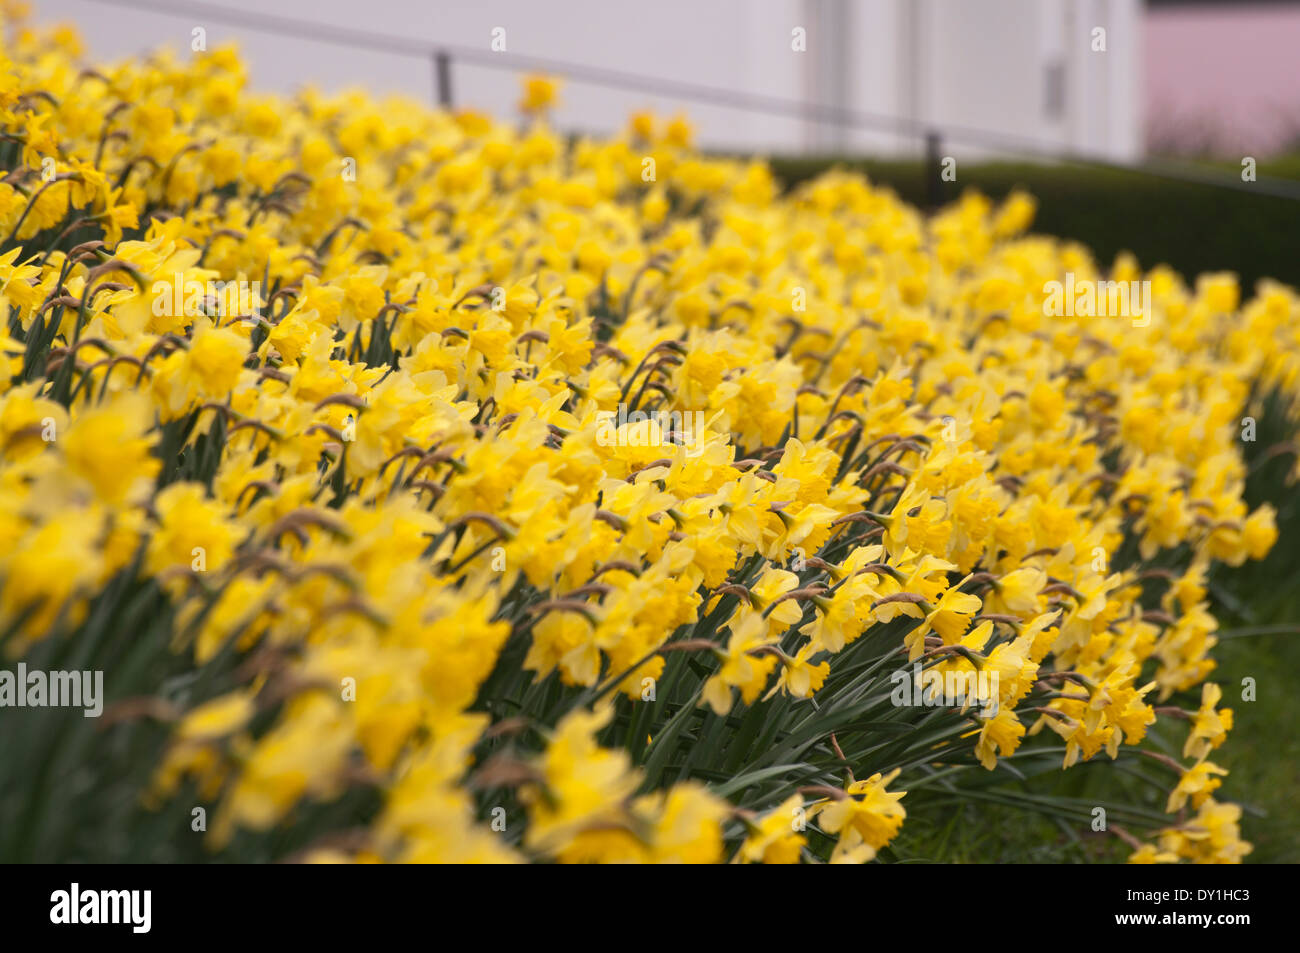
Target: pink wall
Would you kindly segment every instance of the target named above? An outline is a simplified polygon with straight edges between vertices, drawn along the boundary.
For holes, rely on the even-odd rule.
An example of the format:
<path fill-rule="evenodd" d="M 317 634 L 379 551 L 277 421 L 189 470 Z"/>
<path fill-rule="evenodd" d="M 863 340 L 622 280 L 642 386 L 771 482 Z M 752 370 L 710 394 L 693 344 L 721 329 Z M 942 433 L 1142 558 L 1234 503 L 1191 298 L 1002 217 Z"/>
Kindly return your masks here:
<path fill-rule="evenodd" d="M 1147 142 L 1157 150 L 1172 140 L 1187 149 L 1203 142 L 1220 155 L 1261 156 L 1300 143 L 1300 4 L 1264 5 L 1225 3 L 1216 6 L 1149 9 L 1144 18 L 1144 70 Z"/>

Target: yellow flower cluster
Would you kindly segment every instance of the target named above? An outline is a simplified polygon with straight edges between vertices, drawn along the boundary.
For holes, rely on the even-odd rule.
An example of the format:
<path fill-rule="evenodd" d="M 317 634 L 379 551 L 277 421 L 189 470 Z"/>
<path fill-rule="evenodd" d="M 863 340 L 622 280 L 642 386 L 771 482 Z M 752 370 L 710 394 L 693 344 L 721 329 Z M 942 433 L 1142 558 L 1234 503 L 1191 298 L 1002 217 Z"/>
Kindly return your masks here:
<path fill-rule="evenodd" d="M 1153 703 L 1201 684 L 1215 666 L 1204 575 L 1212 563 L 1262 558 L 1276 538 L 1271 507 L 1246 511 L 1239 435 L 1253 381 L 1294 390 L 1300 365 L 1300 299 L 1272 284 L 1243 305 L 1230 275 L 1207 276 L 1191 287 L 1165 267 L 1144 274 L 1126 257 L 1105 275 L 1082 247 L 1027 234 L 1035 203 L 1021 194 L 996 207 L 974 193 L 930 218 L 855 175 L 831 173 L 785 196 L 764 163 L 706 158 L 691 150 L 689 127 L 638 115 L 623 137 L 568 142 L 544 124 L 554 86 L 529 80 L 523 126 L 356 95 L 255 96 L 231 50 L 84 69 L 73 34 L 18 30 L 0 65 L 0 315 L 6 316 L 0 389 L 0 623 L 17 651 L 85 624 L 94 599 L 119 579 L 153 580 L 175 608 L 173 649 L 208 667 L 237 656 L 241 682 L 180 716 L 151 794 L 164 799 L 184 780 L 218 805 L 211 845 L 286 823 L 300 807 L 364 786 L 382 798 L 360 843 L 312 850 L 312 859 L 440 861 L 723 861 L 871 860 L 906 818 L 900 787 L 927 767 L 926 749 L 840 785 L 829 775 L 799 777 L 759 804 L 698 766 L 740 774 L 751 765 L 739 741 L 711 766 L 682 753 L 726 736 L 839 749 L 816 701 L 862 674 L 863 646 L 890 667 L 998 676 L 962 715 L 951 742 L 991 770 L 1045 728 L 1062 738 L 1065 766 L 1141 742 L 1158 717 Z M 1168 808 L 1178 817 L 1135 860 L 1239 860 L 1238 809 L 1213 799 L 1222 770 L 1205 760 L 1232 724 L 1217 687 L 1206 685 Z M 1044 285 L 1068 272 L 1078 281 L 1151 281 L 1150 321 L 1046 315 Z"/>

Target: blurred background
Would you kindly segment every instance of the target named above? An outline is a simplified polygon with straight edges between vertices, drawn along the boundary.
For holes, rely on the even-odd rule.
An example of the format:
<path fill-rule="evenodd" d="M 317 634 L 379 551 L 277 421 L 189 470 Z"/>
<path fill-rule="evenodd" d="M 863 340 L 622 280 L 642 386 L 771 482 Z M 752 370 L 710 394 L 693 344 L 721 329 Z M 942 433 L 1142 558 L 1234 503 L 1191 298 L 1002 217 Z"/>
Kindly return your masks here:
<path fill-rule="evenodd" d="M 1000 136 L 1086 156 L 1132 161 L 1148 152 L 1266 156 L 1284 151 L 1300 138 L 1300 73 L 1293 61 L 1300 44 L 1300 3 L 1188 0 L 670 0 L 635 5 L 586 0 L 538 3 L 533 0 L 262 0 L 39 0 L 39 17 L 70 19 L 83 27 L 91 57 L 109 60 L 165 45 L 188 52 L 194 27 L 204 28 L 209 44 L 239 43 L 258 88 L 288 92 L 307 82 L 327 90 L 358 87 L 431 99 L 435 88 L 428 49 L 450 48 L 455 104 L 502 114 L 513 110 L 518 88 L 512 60 L 539 56 L 573 68 L 602 68 L 645 77 L 642 89 L 612 89 L 575 74 L 555 118 L 563 127 L 604 133 L 619 129 L 632 108 L 691 111 L 704 147 L 795 154 L 862 153 L 906 155 L 922 148 L 919 135 L 889 130 L 890 119 L 943 131 L 969 156 L 991 150 Z M 878 126 L 773 115 L 759 109 L 708 105 L 673 93 L 678 82 L 879 117 Z"/>

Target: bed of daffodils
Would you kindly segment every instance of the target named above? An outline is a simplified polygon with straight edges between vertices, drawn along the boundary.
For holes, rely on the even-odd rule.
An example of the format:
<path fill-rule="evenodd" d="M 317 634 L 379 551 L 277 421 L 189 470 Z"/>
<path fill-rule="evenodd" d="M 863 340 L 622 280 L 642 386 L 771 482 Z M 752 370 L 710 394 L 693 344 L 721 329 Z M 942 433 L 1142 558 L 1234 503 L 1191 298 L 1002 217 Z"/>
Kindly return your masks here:
<path fill-rule="evenodd" d="M 1239 862 L 1249 851 L 1216 751 L 1231 730 L 1234 686 L 1217 686 L 1206 573 L 1264 557 L 1277 538 L 1272 507 L 1243 504 L 1242 422 L 1260 391 L 1293 392 L 1300 363 L 1300 299 L 1267 283 L 1247 301 L 1227 274 L 1194 281 L 1123 258 L 1103 271 L 1083 247 L 1028 234 L 1035 203 L 1016 194 L 997 207 L 975 193 L 930 217 L 859 177 L 834 172 L 784 195 L 763 162 L 707 158 L 692 149 L 689 125 L 639 114 L 613 139 L 567 139 L 546 124 L 553 85 L 529 80 L 517 122 L 356 95 L 272 98 L 249 91 L 240 59 L 228 49 L 88 67 L 73 33 L 10 26 L 0 73 L 0 638 L 6 662 L 105 670 L 105 713 L 40 742 L 37 777 L 7 778 L 11 856 L 106 833 L 60 834 L 46 802 L 94 803 L 79 770 L 112 780 L 143 758 L 138 817 L 170 818 L 160 839 L 195 839 L 206 855 L 373 861 L 855 862 L 890 858 L 889 842 L 934 797 L 1095 762 L 1129 764 L 1159 789 L 1157 807 L 1111 805 L 1108 830 L 1138 862 Z M 1150 318 L 1048 316 L 1044 286 L 1069 274 L 1074 281 L 1150 281 Z M 976 687 L 959 704 L 928 703 L 920 684 L 937 672 Z M 1091 804 L 1061 804 L 1058 816 L 1084 834 L 1097 829 Z"/>

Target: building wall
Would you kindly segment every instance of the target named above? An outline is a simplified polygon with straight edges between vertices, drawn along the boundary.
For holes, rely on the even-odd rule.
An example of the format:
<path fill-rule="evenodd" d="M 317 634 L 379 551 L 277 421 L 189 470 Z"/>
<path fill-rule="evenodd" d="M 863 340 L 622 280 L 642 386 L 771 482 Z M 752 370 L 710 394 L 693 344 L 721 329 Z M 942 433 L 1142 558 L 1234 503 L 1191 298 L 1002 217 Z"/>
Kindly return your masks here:
<path fill-rule="evenodd" d="M 1137 57 L 1140 0 L 656 0 L 652 4 L 599 0 L 366 0 L 223 0 L 224 7 L 488 50 L 493 27 L 506 27 L 507 51 L 790 100 L 822 103 L 873 115 L 904 117 L 920 123 L 974 127 L 1047 145 L 1127 158 L 1140 146 Z M 148 12 L 84 0 L 41 0 L 37 14 L 44 20 L 65 18 L 82 25 L 92 57 L 123 57 L 164 43 L 188 52 L 191 28 L 204 25 L 211 46 L 237 36 L 250 64 L 254 86 L 288 92 L 306 80 L 327 90 L 359 86 L 432 100 L 432 66 L 421 59 L 237 29 L 180 12 Z M 562 127 L 597 132 L 617 130 L 634 109 L 689 113 L 705 146 L 763 151 L 842 154 L 917 152 L 922 139 L 892 130 L 847 128 L 788 117 L 678 101 L 668 96 L 608 89 L 573 82 L 566 85 L 554 120 Z M 458 63 L 454 67 L 456 102 L 512 115 L 520 83 L 516 73 Z M 963 157 L 988 154 L 974 141 L 951 136 L 945 143 Z M 1053 113 L 1046 104 L 1049 66 L 1056 62 L 1060 90 Z M 1091 26 L 1107 27 L 1107 53 L 1089 52 Z M 807 53 L 791 50 L 791 30 L 807 30 Z"/>
<path fill-rule="evenodd" d="M 928 38 L 922 64 L 923 117 L 937 125 L 994 130 L 1014 141 L 1023 140 L 1074 152 L 1127 161 L 1140 153 L 1140 99 L 1137 90 L 1141 21 L 1139 0 L 981 0 L 976 4 L 953 0 L 919 0 L 924 16 L 922 34 Z M 1093 51 L 1093 29 L 1105 29 L 1105 52 Z M 963 150 L 980 144 L 954 137 Z"/>

